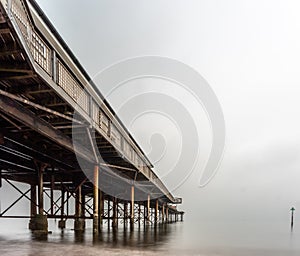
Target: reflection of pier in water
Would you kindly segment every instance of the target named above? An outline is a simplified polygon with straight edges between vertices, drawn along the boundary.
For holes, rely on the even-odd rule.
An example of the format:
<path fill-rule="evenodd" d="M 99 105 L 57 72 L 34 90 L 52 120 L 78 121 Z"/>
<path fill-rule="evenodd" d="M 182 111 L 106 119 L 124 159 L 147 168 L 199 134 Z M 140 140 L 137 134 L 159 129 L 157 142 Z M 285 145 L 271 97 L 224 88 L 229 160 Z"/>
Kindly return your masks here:
<path fill-rule="evenodd" d="M 112 229 L 103 231 L 98 234 L 97 238 L 94 237 L 93 242 L 94 245 L 105 246 L 113 246 L 114 248 L 118 247 L 123 248 L 123 247 L 142 248 L 149 248 L 153 246 L 157 246 L 160 244 L 165 244 L 169 238 L 172 231 L 172 227 L 164 224 L 160 224 L 155 227 L 147 226 L 144 228 L 137 228 L 133 230 L 127 229 L 122 229 L 116 230 Z M 83 233 L 75 233 L 75 243 L 82 243 L 89 242 L 90 237 Z"/>
<path fill-rule="evenodd" d="M 59 219 L 59 227 L 64 230 L 67 220 L 74 219 L 74 230 L 80 232 L 85 230 L 86 219 L 92 219 L 93 233 L 98 234 L 105 224 L 109 227 L 116 229 L 122 225 L 124 229 L 145 226 L 151 226 L 182 220 L 183 212 L 177 210 L 176 205 L 181 203 L 181 198 L 175 198 L 152 169 L 152 164 L 106 101 L 71 51 L 34 0 L 0 0 L 0 188 L 3 180 L 22 195 L 0 212 L 0 218 L 30 218 L 30 230 L 46 234 L 48 230 L 48 219 Z M 11 209 L 23 198 L 30 200 L 30 215 L 9 215 Z M 17 181 L 28 185 L 25 191 L 20 190 Z"/>

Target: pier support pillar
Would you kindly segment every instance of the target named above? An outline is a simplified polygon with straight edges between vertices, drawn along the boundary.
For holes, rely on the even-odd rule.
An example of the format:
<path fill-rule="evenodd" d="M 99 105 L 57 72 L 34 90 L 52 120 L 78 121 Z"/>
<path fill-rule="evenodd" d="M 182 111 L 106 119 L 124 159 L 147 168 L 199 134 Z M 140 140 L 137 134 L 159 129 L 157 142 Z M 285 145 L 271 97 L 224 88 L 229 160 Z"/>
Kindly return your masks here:
<path fill-rule="evenodd" d="M 108 198 L 107 203 L 107 217 L 108 229 L 110 229 L 110 210 L 111 206 L 110 208 L 111 203 L 110 202 L 110 198 Z"/>
<path fill-rule="evenodd" d="M 125 230 L 127 226 L 128 212 L 128 203 L 126 200 L 124 203 L 124 220 L 123 225 L 124 223 L 124 228 Z"/>
<path fill-rule="evenodd" d="M 143 206 L 144 212 L 144 226 L 146 226 L 147 222 L 147 201 L 144 202 L 144 208 Z"/>
<path fill-rule="evenodd" d="M 30 196 L 30 214 L 31 218 L 29 222 L 29 228 L 30 230 L 34 230 L 34 227 L 35 225 L 33 220 L 37 213 L 37 194 L 36 185 L 31 185 Z"/>
<path fill-rule="evenodd" d="M 154 214 L 155 218 L 155 221 L 154 221 L 156 225 L 158 222 L 158 216 L 159 204 L 158 199 L 156 199 L 155 204 L 155 210 Z"/>
<path fill-rule="evenodd" d="M 83 186 L 79 185 L 76 192 L 75 205 L 75 213 L 74 230 L 77 232 L 83 232 L 85 228 L 85 221 L 82 217 L 82 187 Z"/>
<path fill-rule="evenodd" d="M 44 167 L 40 167 L 42 168 L 39 168 L 38 173 L 38 213 L 39 215 L 43 215 L 44 208 L 44 204 L 43 200 L 44 202 L 43 193 L 43 175 Z"/>
<path fill-rule="evenodd" d="M 166 206 L 166 223 L 170 222 L 169 221 L 169 213 L 168 206 Z"/>
<path fill-rule="evenodd" d="M 31 185 L 30 195 L 31 197 L 30 205 L 31 213 L 31 217 L 34 217 L 37 213 L 37 197 L 36 199 L 37 194 L 36 185 Z"/>
<path fill-rule="evenodd" d="M 98 202 L 99 208 L 99 214 L 98 227 L 99 231 L 101 229 L 103 224 L 104 208 L 104 196 L 102 191 L 100 189 L 99 192 L 99 204 Z"/>
<path fill-rule="evenodd" d="M 47 217 L 44 213 L 44 209 L 43 186 L 43 173 L 46 166 L 42 164 L 38 169 L 38 212 L 39 213 L 34 216 L 32 216 L 29 224 L 29 228 L 35 233 L 39 235 L 47 234 L 48 232 L 48 224 Z"/>
<path fill-rule="evenodd" d="M 58 226 L 61 230 L 65 229 L 66 225 L 66 222 L 63 217 L 64 215 L 65 198 L 65 193 L 63 187 L 63 182 L 61 182 L 61 199 L 60 212 L 61 218 L 59 222 L 58 221 Z"/>
<path fill-rule="evenodd" d="M 54 215 L 54 196 L 55 182 L 55 178 L 53 174 L 51 176 L 51 183 L 50 194 L 51 208 L 50 206 L 51 211 L 51 215 Z"/>
<path fill-rule="evenodd" d="M 151 224 L 150 223 L 150 212 L 151 208 L 150 203 L 150 195 L 148 195 L 147 204 L 147 225 Z"/>
<path fill-rule="evenodd" d="M 117 213 L 118 201 L 116 197 L 114 197 L 113 200 L 113 216 L 112 225 L 113 229 L 117 229 L 118 225 L 118 218 Z"/>
<path fill-rule="evenodd" d="M 140 229 L 141 219 L 141 205 L 139 202 L 138 207 L 138 225 Z"/>
<path fill-rule="evenodd" d="M 95 166 L 94 167 L 94 188 L 93 195 L 94 193 L 93 210 L 93 232 L 94 234 L 98 234 L 99 232 L 99 224 L 98 226 L 99 219 L 99 215 L 98 217 L 99 211 L 98 213 L 99 208 L 98 204 L 99 190 L 99 166 L 97 165 Z"/>
<path fill-rule="evenodd" d="M 134 228 L 134 191 L 135 193 L 134 188 L 134 186 L 132 186 L 131 189 L 131 197 L 130 212 L 130 229 L 133 230 Z"/>
<path fill-rule="evenodd" d="M 162 223 L 166 222 L 165 221 L 165 205 L 163 202 L 162 209 Z"/>

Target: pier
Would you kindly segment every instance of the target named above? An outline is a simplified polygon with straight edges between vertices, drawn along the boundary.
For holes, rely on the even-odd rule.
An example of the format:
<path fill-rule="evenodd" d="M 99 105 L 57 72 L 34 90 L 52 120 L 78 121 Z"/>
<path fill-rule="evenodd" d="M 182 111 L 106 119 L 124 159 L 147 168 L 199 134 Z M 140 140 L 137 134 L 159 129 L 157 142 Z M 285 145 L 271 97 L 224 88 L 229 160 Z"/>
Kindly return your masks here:
<path fill-rule="evenodd" d="M 59 34 L 34 0 L 0 0 L 0 188 L 4 182 L 13 187 L 21 196 L 0 212 L 0 218 L 29 218 L 29 229 L 35 232 L 48 233 L 48 219 L 58 219 L 59 228 L 63 230 L 66 226 L 66 220 L 74 220 L 74 231 L 83 232 L 85 229 L 85 221 L 91 218 L 93 225 L 93 233 L 98 235 L 104 224 L 113 229 L 124 227 L 132 229 L 136 226 L 182 221 L 184 213 L 175 206 L 182 203 L 182 199 L 174 197 L 153 170 L 152 164 L 113 110 Z M 28 215 L 9 215 L 10 211 L 19 200 L 26 198 L 31 209 Z M 19 182 L 28 184 L 28 190 L 24 192 L 18 186 Z"/>

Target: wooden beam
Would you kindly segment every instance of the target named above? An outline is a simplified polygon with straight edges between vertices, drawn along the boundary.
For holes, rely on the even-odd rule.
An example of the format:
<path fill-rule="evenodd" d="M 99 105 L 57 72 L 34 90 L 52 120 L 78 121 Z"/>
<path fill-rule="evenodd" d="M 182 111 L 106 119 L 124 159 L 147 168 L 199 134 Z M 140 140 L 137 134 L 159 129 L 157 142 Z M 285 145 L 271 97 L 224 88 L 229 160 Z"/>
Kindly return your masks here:
<path fill-rule="evenodd" d="M 62 133 L 61 131 L 57 130 L 46 121 L 37 117 L 34 113 L 24 107 L 20 104 L 15 101 L 8 98 L 4 96 L 0 95 L 0 110 L 10 116 L 18 120 L 22 123 L 56 143 L 70 151 L 75 153 L 82 158 L 90 162 L 94 163 L 95 159 L 93 158 L 93 154 L 87 149 L 81 145 L 78 144 L 70 138 Z M 77 144 L 74 148 L 73 145 L 75 143 Z"/>
<path fill-rule="evenodd" d="M 0 28 L 0 34 L 9 34 L 10 33 L 10 29 L 8 28 Z"/>
<path fill-rule="evenodd" d="M 32 71 L 27 63 L 15 63 L 11 64 L 6 62 L 2 63 L 0 63 L 0 72 L 11 72 L 24 73 L 28 73 L 32 72 Z"/>
<path fill-rule="evenodd" d="M 63 114 L 54 110 L 47 108 L 38 104 L 32 102 L 28 100 L 10 93 L 7 92 L 0 89 L 0 95 L 3 95 L 12 99 L 15 100 L 19 101 L 25 104 L 29 105 L 33 107 L 44 111 L 51 114 L 61 117 L 70 121 L 75 122 L 82 124 L 82 122 L 78 121 L 75 119 L 69 116 Z"/>
<path fill-rule="evenodd" d="M 4 74 L 0 74 L 0 79 L 3 80 L 19 80 L 24 79 L 33 78 L 37 77 L 37 73 L 36 75 L 33 71 L 31 72 L 26 73 L 28 74 L 21 73 L 17 74 L 19 73 L 13 73 L 9 74 L 9 73 Z"/>
<path fill-rule="evenodd" d="M 21 49 L 15 44 L 11 44 L 13 45 L 6 45 L 0 48 L 0 56 L 5 56 L 13 54 L 16 54 L 21 52 Z"/>

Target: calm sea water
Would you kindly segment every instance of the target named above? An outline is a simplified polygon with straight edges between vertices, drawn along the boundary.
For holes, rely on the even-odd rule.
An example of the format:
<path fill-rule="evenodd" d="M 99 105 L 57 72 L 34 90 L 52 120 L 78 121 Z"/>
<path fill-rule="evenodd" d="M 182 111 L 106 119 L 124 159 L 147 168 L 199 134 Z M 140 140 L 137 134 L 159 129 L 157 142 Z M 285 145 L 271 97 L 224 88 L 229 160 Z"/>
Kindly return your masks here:
<path fill-rule="evenodd" d="M 97 239 L 93 239 L 92 233 L 89 227 L 91 223 L 87 223 L 88 228 L 83 235 L 75 235 L 71 229 L 72 221 L 69 221 L 67 228 L 63 233 L 57 228 L 57 223 L 53 221 L 49 221 L 50 229 L 53 233 L 48 235 L 47 240 L 40 240 L 32 236 L 27 229 L 27 221 L 21 220 L 0 220 L 0 256 L 17 256 L 22 255 L 35 256 L 39 255 L 44 256 L 65 255 L 79 256 L 100 255 L 205 255 L 255 256 L 260 255 L 266 256 L 270 255 L 274 256 L 279 255 L 300 255 L 300 227 L 295 226 L 293 232 L 289 227 L 288 223 L 258 223 L 236 222 L 227 223 L 213 222 L 180 222 L 157 227 L 158 228 L 150 227 L 145 230 L 136 228 L 133 232 L 123 230 L 123 226 L 120 226 L 118 231 L 114 232 L 104 229 Z"/>

